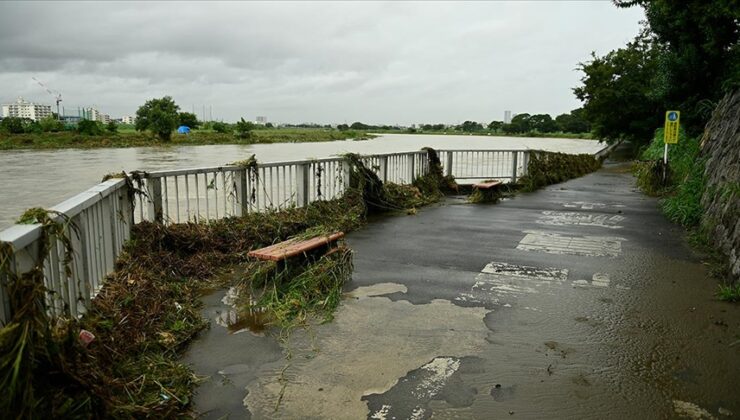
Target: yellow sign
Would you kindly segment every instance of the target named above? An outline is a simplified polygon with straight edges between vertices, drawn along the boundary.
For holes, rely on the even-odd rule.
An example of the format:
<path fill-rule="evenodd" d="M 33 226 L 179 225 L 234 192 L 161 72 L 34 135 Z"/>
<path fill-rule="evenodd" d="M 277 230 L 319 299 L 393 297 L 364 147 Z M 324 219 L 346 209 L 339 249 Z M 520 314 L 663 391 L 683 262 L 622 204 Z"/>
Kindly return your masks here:
<path fill-rule="evenodd" d="M 678 143 L 679 135 L 679 131 L 680 111 L 667 111 L 666 113 L 664 131 L 664 144 L 674 144 Z"/>

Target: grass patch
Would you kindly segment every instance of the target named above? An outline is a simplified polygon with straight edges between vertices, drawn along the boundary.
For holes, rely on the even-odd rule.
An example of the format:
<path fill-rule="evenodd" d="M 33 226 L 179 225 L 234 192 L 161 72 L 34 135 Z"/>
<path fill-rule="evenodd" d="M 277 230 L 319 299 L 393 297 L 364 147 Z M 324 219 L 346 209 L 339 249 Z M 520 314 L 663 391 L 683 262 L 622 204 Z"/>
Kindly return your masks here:
<path fill-rule="evenodd" d="M 344 246 L 340 246 L 323 255 L 315 254 L 307 258 L 303 257 L 293 258 L 285 264 L 277 264 L 273 262 L 260 262 L 246 282 L 250 289 L 248 296 L 260 296 L 255 304 L 248 303 L 249 306 L 267 310 L 276 325 L 284 329 L 307 323 L 310 317 L 319 317 L 325 322 L 333 320 L 333 314 L 339 304 L 344 283 L 352 278 L 352 252 Z M 255 288 L 262 289 L 255 292 Z"/>
<path fill-rule="evenodd" d="M 717 293 L 718 298 L 723 301 L 730 302 L 740 302 L 740 284 L 736 284 L 734 285 L 719 285 L 719 289 Z"/>
<path fill-rule="evenodd" d="M 359 140 L 367 139 L 373 137 L 365 133 L 352 130 L 342 131 L 330 129 L 300 129 L 296 128 L 288 129 L 255 129 L 249 139 L 240 139 L 229 133 L 220 133 L 203 130 L 194 130 L 188 135 L 174 134 L 171 141 L 164 142 L 147 132 L 127 131 L 97 135 L 89 135 L 72 132 L 59 132 L 16 134 L 11 134 L 0 132 L 0 150 L 25 149 L 101 148 L 118 148 L 155 146 L 159 147 L 201 145 L 274 143 L 287 142 L 322 142 L 352 139 Z"/>
<path fill-rule="evenodd" d="M 654 139 L 641 154 L 641 160 L 635 164 L 635 172 L 638 187 L 648 195 L 662 197 L 661 204 L 661 209 L 668 219 L 690 229 L 699 225 L 703 212 L 701 201 L 706 185 L 706 181 L 704 176 L 705 162 L 700 156 L 700 150 L 699 139 L 687 137 L 681 129 L 678 143 L 669 147 L 668 166 L 665 182 L 663 178 L 663 158 L 664 152 L 663 129 L 658 129 L 656 133 Z"/>

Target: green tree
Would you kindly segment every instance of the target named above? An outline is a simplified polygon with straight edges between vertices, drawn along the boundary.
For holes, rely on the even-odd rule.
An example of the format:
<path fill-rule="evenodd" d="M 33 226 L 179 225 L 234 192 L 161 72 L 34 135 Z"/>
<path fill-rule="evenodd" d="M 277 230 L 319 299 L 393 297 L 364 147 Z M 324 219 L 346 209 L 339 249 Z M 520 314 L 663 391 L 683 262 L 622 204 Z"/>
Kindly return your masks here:
<path fill-rule="evenodd" d="M 0 123 L 0 128 L 7 132 L 11 134 L 21 134 L 25 132 L 29 121 L 16 117 L 4 117 Z"/>
<path fill-rule="evenodd" d="M 77 125 L 77 132 L 81 134 L 91 135 L 99 135 L 103 133 L 103 129 L 99 122 L 90 120 L 84 119 L 79 121 Z"/>
<path fill-rule="evenodd" d="M 495 131 L 494 132 L 501 130 L 502 127 L 504 123 L 501 121 L 492 121 L 488 124 L 487 128 L 491 131 Z"/>
<path fill-rule="evenodd" d="M 643 6 L 650 31 L 660 51 L 659 60 L 660 66 L 656 69 L 660 87 L 653 92 L 662 104 L 661 113 L 666 109 L 678 109 L 682 111 L 681 121 L 691 135 L 700 132 L 710 117 L 711 106 L 706 105 L 715 103 L 728 91 L 740 85 L 740 0 L 614 0 L 618 7 Z"/>
<path fill-rule="evenodd" d="M 468 120 L 464 122 L 459 126 L 458 125 L 458 129 L 464 132 L 476 132 L 483 131 L 483 127 L 480 123 L 473 121 Z"/>
<path fill-rule="evenodd" d="M 211 127 L 215 132 L 220 133 L 225 133 L 229 132 L 230 128 L 229 125 L 223 122 L 213 122 L 211 126 Z"/>
<path fill-rule="evenodd" d="M 531 115 L 527 113 L 522 113 L 514 116 L 511 121 L 510 126 L 511 133 L 525 133 L 531 131 L 533 128 L 530 122 Z"/>
<path fill-rule="evenodd" d="M 169 141 L 173 131 L 177 128 L 179 121 L 179 106 L 175 104 L 171 97 L 167 96 L 159 99 L 151 99 L 138 109 L 136 115 L 136 122 L 135 126 L 137 131 L 143 131 L 148 130 L 159 137 L 163 141 Z"/>
<path fill-rule="evenodd" d="M 360 122 L 355 122 L 351 124 L 349 128 L 353 129 L 354 130 L 365 130 L 370 128 L 370 126 Z"/>
<path fill-rule="evenodd" d="M 336 126 L 339 131 L 345 131 L 349 129 L 349 126 L 346 124 L 340 124 Z"/>
<path fill-rule="evenodd" d="M 41 128 L 45 132 L 58 132 L 64 130 L 64 124 L 53 116 L 49 116 L 44 118 L 39 121 Z"/>
<path fill-rule="evenodd" d="M 592 53 L 592 61 L 579 64 L 579 69 L 583 72 L 582 85 L 574 88 L 574 93 L 583 103 L 583 116 L 591 123 L 596 136 L 611 143 L 623 139 L 630 140 L 638 144 L 646 144 L 652 139 L 654 130 L 662 124 L 664 107 L 656 93 L 656 85 L 660 82 L 655 78 L 659 73 L 659 50 L 648 33 L 644 31 L 625 47 L 611 52 L 600 58 Z"/>
<path fill-rule="evenodd" d="M 118 125 L 116 122 L 112 121 L 110 121 L 106 126 L 106 130 L 110 133 L 117 133 L 118 131 Z"/>
<path fill-rule="evenodd" d="M 186 126 L 192 129 L 196 129 L 200 127 L 200 123 L 197 118 L 197 117 L 194 113 L 186 112 L 180 112 L 178 115 L 178 124 L 181 126 Z"/>
<path fill-rule="evenodd" d="M 559 115 L 554 119 L 560 131 L 568 133 L 585 133 L 590 131 L 591 129 L 589 122 L 583 118 L 583 108 L 579 108 L 570 112 Z"/>
<path fill-rule="evenodd" d="M 557 131 L 558 127 L 555 122 L 549 114 L 536 114 L 529 117 L 528 120 L 529 125 L 532 130 L 535 130 L 541 133 L 549 133 Z"/>
<path fill-rule="evenodd" d="M 235 129 L 237 137 L 241 139 L 248 139 L 252 137 L 252 132 L 255 128 L 255 124 L 250 121 L 246 121 L 242 117 L 236 124 Z"/>

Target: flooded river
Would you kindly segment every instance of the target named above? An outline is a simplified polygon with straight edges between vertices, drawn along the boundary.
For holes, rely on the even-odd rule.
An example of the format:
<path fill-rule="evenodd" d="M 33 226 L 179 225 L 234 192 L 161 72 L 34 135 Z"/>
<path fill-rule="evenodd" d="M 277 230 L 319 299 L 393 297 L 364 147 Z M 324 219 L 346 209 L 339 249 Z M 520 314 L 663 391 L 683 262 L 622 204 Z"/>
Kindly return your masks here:
<path fill-rule="evenodd" d="M 152 170 L 221 165 L 246 158 L 255 153 L 259 162 L 272 162 L 326 157 L 349 152 L 367 154 L 412 151 L 427 146 L 442 149 L 538 149 L 571 153 L 593 153 L 605 147 L 596 141 L 565 139 L 494 137 L 478 136 L 386 135 L 367 141 L 343 141 L 312 143 L 287 143 L 252 145 L 228 145 L 153 147 L 114 149 L 21 150 L 0 152 L 0 218 L 0 229 L 8 226 L 28 207 L 50 207 L 98 183 L 106 173 L 139 170 Z"/>

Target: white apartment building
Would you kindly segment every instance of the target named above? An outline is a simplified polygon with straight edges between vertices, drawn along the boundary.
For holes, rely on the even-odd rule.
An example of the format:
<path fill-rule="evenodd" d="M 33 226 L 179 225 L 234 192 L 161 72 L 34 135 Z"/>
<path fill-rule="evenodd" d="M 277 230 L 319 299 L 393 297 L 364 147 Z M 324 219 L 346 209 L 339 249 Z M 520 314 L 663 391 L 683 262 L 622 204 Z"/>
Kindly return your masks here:
<path fill-rule="evenodd" d="M 26 101 L 20 96 L 15 103 L 7 104 L 2 104 L 2 111 L 3 117 L 10 117 L 25 118 L 37 121 L 52 115 L 52 109 L 50 105 L 38 104 Z"/>
<path fill-rule="evenodd" d="M 121 120 L 122 123 L 125 124 L 135 124 L 135 117 L 129 116 L 123 116 Z"/>

